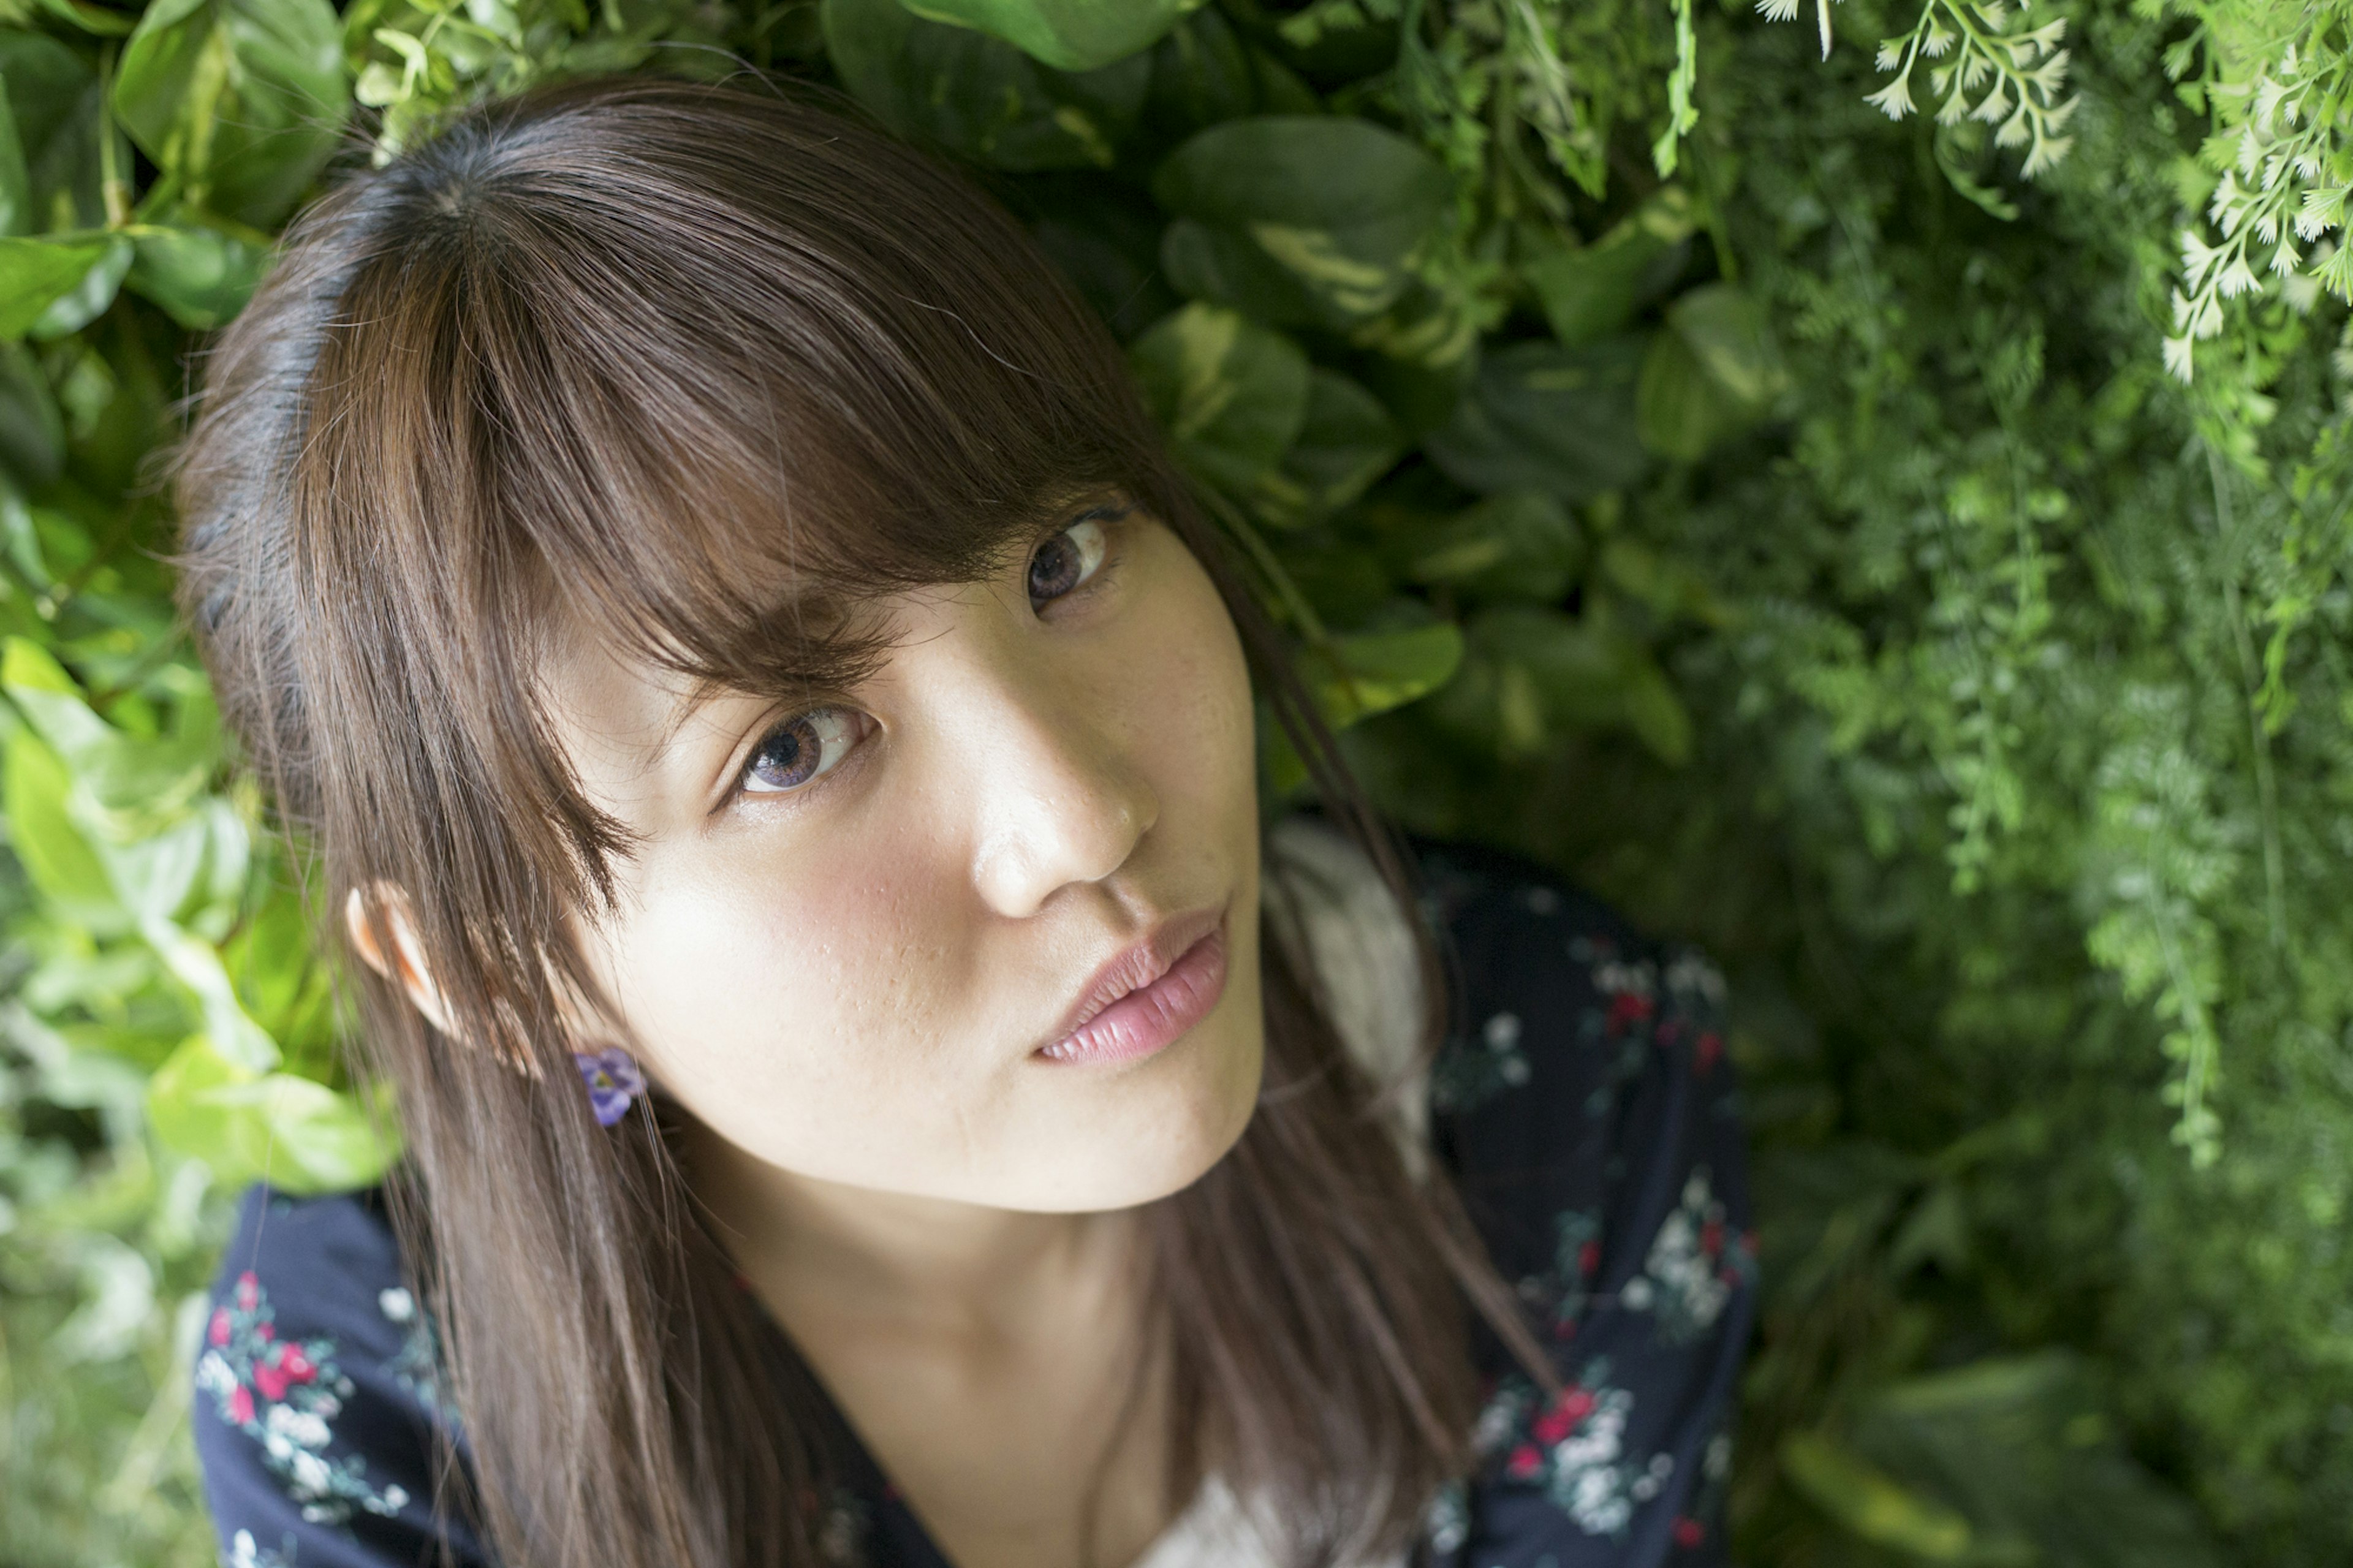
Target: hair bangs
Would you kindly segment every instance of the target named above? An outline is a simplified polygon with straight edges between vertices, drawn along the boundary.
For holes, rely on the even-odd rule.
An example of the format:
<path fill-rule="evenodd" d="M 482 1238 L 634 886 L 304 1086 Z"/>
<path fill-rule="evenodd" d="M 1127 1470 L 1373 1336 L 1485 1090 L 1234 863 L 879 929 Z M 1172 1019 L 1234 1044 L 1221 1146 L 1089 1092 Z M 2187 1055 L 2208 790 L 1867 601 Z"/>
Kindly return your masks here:
<path fill-rule="evenodd" d="M 404 643 L 469 650 L 449 666 L 472 682 L 415 709 L 455 719 L 499 785 L 533 798 L 562 832 L 560 879 L 605 891 L 604 862 L 626 839 L 571 782 L 535 687 L 553 648 L 583 636 L 709 686 L 780 696 L 851 688 L 889 653 L 862 605 L 892 591 L 981 578 L 1080 497 L 1117 492 L 1150 500 L 1174 491 L 1134 387 L 1065 283 L 1026 245 L 973 233 L 976 223 L 1011 224 L 910 156 L 887 223 L 861 221 L 873 195 L 846 190 L 832 160 L 806 156 L 807 125 L 786 118 L 754 128 L 752 145 L 717 144 L 671 93 L 597 106 L 618 128 L 592 143 L 548 132 L 562 106 L 520 138 L 461 128 L 368 190 L 355 220 L 399 240 L 359 266 L 313 378 L 312 454 L 343 542 L 317 575 L 423 619 Z M 964 265 L 977 238 L 1015 265 Z"/>

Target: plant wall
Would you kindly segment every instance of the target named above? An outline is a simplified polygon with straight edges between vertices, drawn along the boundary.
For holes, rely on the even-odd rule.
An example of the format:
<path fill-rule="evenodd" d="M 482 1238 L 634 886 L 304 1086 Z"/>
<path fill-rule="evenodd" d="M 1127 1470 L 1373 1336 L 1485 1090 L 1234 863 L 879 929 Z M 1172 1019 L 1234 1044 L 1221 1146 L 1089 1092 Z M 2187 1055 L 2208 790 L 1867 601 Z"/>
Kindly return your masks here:
<path fill-rule="evenodd" d="M 1111 321 L 1173 441 L 1383 801 L 1412 827 L 1517 845 L 1722 956 L 1736 977 L 1769 1298 L 1735 1466 L 1739 1557 L 1755 1564 L 2331 1564 L 2353 1550 L 2353 596 L 2348 594 L 2348 16 L 2346 0 L 0 0 L 0 723 L 7 850 L 0 868 L 0 1517 L 13 1563 L 209 1562 L 184 1429 L 195 1300 L 236 1188 L 258 1175 L 314 1190 L 372 1180 L 397 1136 L 335 1065 L 339 1016 L 299 879 L 225 754 L 206 686 L 171 616 L 160 470 L 201 335 L 240 308 L 290 212 L 337 166 L 390 156 L 455 105 L 580 71 L 776 71 L 839 84 L 890 126 L 980 171 Z M 1297 788 L 1297 764 L 1269 737 L 1269 798 Z"/>

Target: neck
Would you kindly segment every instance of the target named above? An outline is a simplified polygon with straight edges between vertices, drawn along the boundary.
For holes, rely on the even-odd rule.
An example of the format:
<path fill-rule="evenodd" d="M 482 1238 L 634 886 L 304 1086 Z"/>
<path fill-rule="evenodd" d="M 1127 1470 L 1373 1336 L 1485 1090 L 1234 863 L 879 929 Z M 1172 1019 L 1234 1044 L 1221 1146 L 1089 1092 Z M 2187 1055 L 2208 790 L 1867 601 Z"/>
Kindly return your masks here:
<path fill-rule="evenodd" d="M 790 1318 L 807 1311 L 887 1320 L 901 1329 L 1024 1339 L 1071 1313 L 1106 1307 L 1125 1276 L 1138 1233 L 1135 1212 L 1033 1213 L 849 1185 L 781 1170 L 696 1127 L 683 1149 L 694 1190 L 714 1217 L 722 1238 L 761 1295 Z"/>

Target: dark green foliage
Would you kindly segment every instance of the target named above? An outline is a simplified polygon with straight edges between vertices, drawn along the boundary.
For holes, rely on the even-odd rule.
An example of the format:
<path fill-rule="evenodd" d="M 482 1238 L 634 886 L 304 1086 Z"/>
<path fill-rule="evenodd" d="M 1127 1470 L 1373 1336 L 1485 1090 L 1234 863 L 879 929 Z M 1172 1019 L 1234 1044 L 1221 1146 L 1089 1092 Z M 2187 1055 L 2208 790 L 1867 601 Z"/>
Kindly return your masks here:
<path fill-rule="evenodd" d="M 160 0 L 141 15 L 74 0 L 0 8 L 0 718 L 10 856 L 1 857 L 0 1493 L 12 1563 L 205 1561 L 180 1428 L 194 1289 L 231 1186 L 263 1166 L 297 1185 L 364 1180 L 390 1131 L 336 1077 L 332 997 L 251 788 L 225 769 L 209 700 L 169 619 L 150 454 L 168 428 L 190 334 L 232 316 L 267 264 L 269 237 L 348 135 L 388 155 L 451 106 L 561 74 L 648 65 L 718 76 L 734 57 L 839 81 L 889 123 L 990 179 L 1126 342 L 1141 384 L 1368 780 L 1409 825 L 1530 848 L 1732 966 L 1757 1157 L 1767 1301 L 1735 1476 L 1741 1553 L 1757 1564 L 2335 1564 L 2353 1547 L 2353 603 L 2345 419 L 2348 46 L 2342 0 L 2008 8 L 1990 0 L 1850 1 L 1790 22 L 1689 0 L 1227 0 L 1186 13 L 1151 0 L 702 5 L 562 0 Z M 1298 762 L 1268 733 L 1270 801 L 1300 785 Z M 1830 34 L 1884 43 L 1875 68 Z"/>

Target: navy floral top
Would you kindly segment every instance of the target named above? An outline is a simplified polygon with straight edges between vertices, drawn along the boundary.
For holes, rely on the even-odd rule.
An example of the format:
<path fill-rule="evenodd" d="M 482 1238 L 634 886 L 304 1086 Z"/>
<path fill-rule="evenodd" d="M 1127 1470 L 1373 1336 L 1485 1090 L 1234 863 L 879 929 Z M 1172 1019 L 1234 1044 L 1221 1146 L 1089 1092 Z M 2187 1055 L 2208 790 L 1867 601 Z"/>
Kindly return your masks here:
<path fill-rule="evenodd" d="M 1721 978 L 1699 954 L 1643 941 L 1610 911 L 1530 862 L 1495 851 L 1417 840 L 1428 921 L 1440 935 L 1452 974 L 1452 1031 L 1427 1081 L 1428 1150 L 1452 1175 L 1495 1260 L 1554 1355 L 1567 1390 L 1548 1401 L 1483 1329 L 1477 1352 L 1490 1394 L 1477 1429 L 1480 1468 L 1431 1500 L 1414 1562 L 1429 1568 L 1687 1568 L 1720 1562 L 1730 1408 L 1754 1307 L 1756 1273 L 1734 1080 L 1723 1053 Z M 458 1565 L 491 1561 L 462 1519 L 437 1517 L 431 1492 L 436 1426 L 458 1430 L 437 1384 L 434 1331 L 409 1284 L 378 1193 L 294 1199 L 262 1186 L 249 1191 L 220 1270 L 196 1373 L 195 1438 L 225 1563 L 248 1568 L 408 1568 L 445 1547 Z M 876 1568 L 950 1568 L 868 1455 L 858 1454 L 837 1547 L 842 1561 Z"/>

